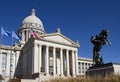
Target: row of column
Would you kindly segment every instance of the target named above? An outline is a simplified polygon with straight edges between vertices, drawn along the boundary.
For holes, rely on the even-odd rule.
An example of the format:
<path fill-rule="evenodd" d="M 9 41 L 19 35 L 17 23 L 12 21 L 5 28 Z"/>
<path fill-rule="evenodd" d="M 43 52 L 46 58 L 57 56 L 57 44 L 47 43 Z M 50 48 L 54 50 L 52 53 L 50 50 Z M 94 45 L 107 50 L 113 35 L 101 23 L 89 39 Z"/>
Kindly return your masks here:
<path fill-rule="evenodd" d="M 21 32 L 22 40 L 23 41 L 29 41 L 27 40 L 31 37 L 30 30 L 30 29 L 26 30 L 25 30 Z M 37 31 L 36 31 L 39 35 L 41 33 Z"/>
<path fill-rule="evenodd" d="M 22 37 L 22 41 L 27 41 L 30 37 L 31 36 L 29 32 L 29 30 L 24 30 L 26 31 L 22 31 L 21 35 Z"/>
<path fill-rule="evenodd" d="M 83 74 L 84 75 L 87 69 L 92 66 L 92 63 L 86 62 L 87 63 L 81 62 L 79 62 L 79 67 L 78 65 L 79 69 L 79 73 L 82 75 Z"/>
<path fill-rule="evenodd" d="M 72 55 L 71 59 L 72 57 L 72 67 L 71 65 L 72 69 L 72 75 L 75 76 L 77 74 L 78 70 L 78 68 L 77 70 L 78 66 L 77 63 L 78 65 L 77 60 L 77 52 L 72 51 L 71 57 Z M 45 71 L 46 75 L 49 75 L 49 46 L 46 46 L 46 47 L 45 51 L 46 49 L 45 53 L 46 51 L 45 58 Z M 64 65 L 63 62 L 64 64 L 63 59 L 64 59 L 63 56 L 63 50 L 65 49 L 60 48 L 60 75 L 63 76 L 64 76 L 64 72 L 63 65 Z M 69 52 L 70 51 L 66 49 L 66 66 L 67 74 L 66 72 L 67 76 L 70 76 L 70 71 L 71 71 L 70 69 L 70 65 L 69 62 L 70 64 L 69 60 L 70 62 L 69 58 L 70 60 L 69 54 L 70 56 Z M 53 47 L 53 74 L 55 77 L 56 73 L 56 47 Z M 38 67 L 39 74 L 41 70 L 40 70 L 42 65 L 41 58 L 42 52 L 41 54 L 40 52 L 38 56 L 38 58 L 39 58 L 41 59 L 38 59 L 39 65 L 38 63 L 39 66 Z M 38 54 L 38 53 L 36 53 L 37 52 L 36 50 L 40 50 L 38 51 L 41 52 L 42 50 L 42 45 L 39 45 L 39 49 L 36 49 L 37 45 L 34 49 L 35 49 L 35 51 L 36 54 Z M 34 62 L 35 65 L 37 62 Z"/>
<path fill-rule="evenodd" d="M 15 71 L 15 69 L 17 65 L 18 57 L 19 52 L 18 51 L 14 52 L 13 51 L 11 55 L 11 51 L 4 51 L 6 52 L 2 52 L 0 53 L 1 55 L 1 60 L 3 63 L 4 64 L 0 63 L 2 64 L 1 67 L 1 73 L 3 69 L 5 73 L 5 76 L 10 76 L 10 73 L 11 71 L 13 76 L 15 74 L 13 74 Z M 4 59 L 3 60 L 3 55 L 5 55 Z M 4 69 L 2 65 L 6 66 L 4 67 Z M 12 58 L 12 56 L 13 56 L 13 57 Z"/>

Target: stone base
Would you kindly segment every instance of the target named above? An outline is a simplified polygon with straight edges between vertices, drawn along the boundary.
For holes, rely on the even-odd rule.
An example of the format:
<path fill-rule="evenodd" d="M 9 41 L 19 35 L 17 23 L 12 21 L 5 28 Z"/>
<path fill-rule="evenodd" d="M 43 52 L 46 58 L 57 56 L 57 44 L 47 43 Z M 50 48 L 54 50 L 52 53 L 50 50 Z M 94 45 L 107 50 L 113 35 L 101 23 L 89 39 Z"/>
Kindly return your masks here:
<path fill-rule="evenodd" d="M 89 68 L 86 72 L 86 75 L 91 76 L 99 75 L 104 77 L 104 76 L 112 74 L 116 74 L 120 75 L 120 64 L 116 63 L 114 63 L 110 62 L 112 63 L 108 63 L 98 66 L 93 66 Z"/>

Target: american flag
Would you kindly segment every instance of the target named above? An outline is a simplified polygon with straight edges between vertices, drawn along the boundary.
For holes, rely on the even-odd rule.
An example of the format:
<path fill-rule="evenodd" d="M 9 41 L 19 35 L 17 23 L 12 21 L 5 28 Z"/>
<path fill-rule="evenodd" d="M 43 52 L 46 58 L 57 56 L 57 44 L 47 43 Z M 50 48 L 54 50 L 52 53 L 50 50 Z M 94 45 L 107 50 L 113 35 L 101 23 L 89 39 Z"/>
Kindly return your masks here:
<path fill-rule="evenodd" d="M 30 29 L 30 34 L 35 38 L 39 40 L 42 38 L 31 28 Z"/>

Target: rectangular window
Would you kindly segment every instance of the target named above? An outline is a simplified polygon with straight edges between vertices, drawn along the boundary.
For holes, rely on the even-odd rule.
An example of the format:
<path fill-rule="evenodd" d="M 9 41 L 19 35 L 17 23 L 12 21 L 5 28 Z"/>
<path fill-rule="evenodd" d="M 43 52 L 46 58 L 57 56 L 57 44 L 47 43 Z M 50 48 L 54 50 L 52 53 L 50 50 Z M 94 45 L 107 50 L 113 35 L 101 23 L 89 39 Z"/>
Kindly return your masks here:
<path fill-rule="evenodd" d="M 2 62 L 1 66 L 2 64 L 2 69 L 6 70 L 4 69 L 6 69 L 7 57 L 7 53 L 2 53 Z"/>
<path fill-rule="evenodd" d="M 13 76 L 13 71 L 10 71 L 10 75 Z"/>
<path fill-rule="evenodd" d="M 5 76 L 6 72 L 5 73 L 6 68 L 7 58 L 7 53 L 2 53 L 2 59 L 1 63 L 3 64 L 1 64 L 2 70 L 2 76 Z"/>
<path fill-rule="evenodd" d="M 6 72 L 5 74 L 5 70 L 2 70 L 2 76 L 5 76 Z"/>
<path fill-rule="evenodd" d="M 81 62 L 77 63 L 80 65 L 78 65 L 79 73 L 81 73 Z"/>
<path fill-rule="evenodd" d="M 10 66 L 12 71 L 14 69 L 15 61 L 14 63 L 15 55 L 13 53 L 10 57 Z"/>

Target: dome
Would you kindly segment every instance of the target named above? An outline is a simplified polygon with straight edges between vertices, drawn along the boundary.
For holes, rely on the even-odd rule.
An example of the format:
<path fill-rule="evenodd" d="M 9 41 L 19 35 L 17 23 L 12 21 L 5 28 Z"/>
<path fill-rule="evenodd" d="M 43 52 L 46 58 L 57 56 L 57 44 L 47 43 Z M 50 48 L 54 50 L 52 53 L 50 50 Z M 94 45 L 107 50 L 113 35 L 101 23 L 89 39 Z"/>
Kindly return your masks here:
<path fill-rule="evenodd" d="M 35 9 L 32 9 L 31 15 L 27 17 L 23 20 L 22 24 L 29 23 L 33 23 L 41 25 L 39 26 L 43 26 L 43 25 L 40 19 L 36 16 L 35 15 Z"/>

